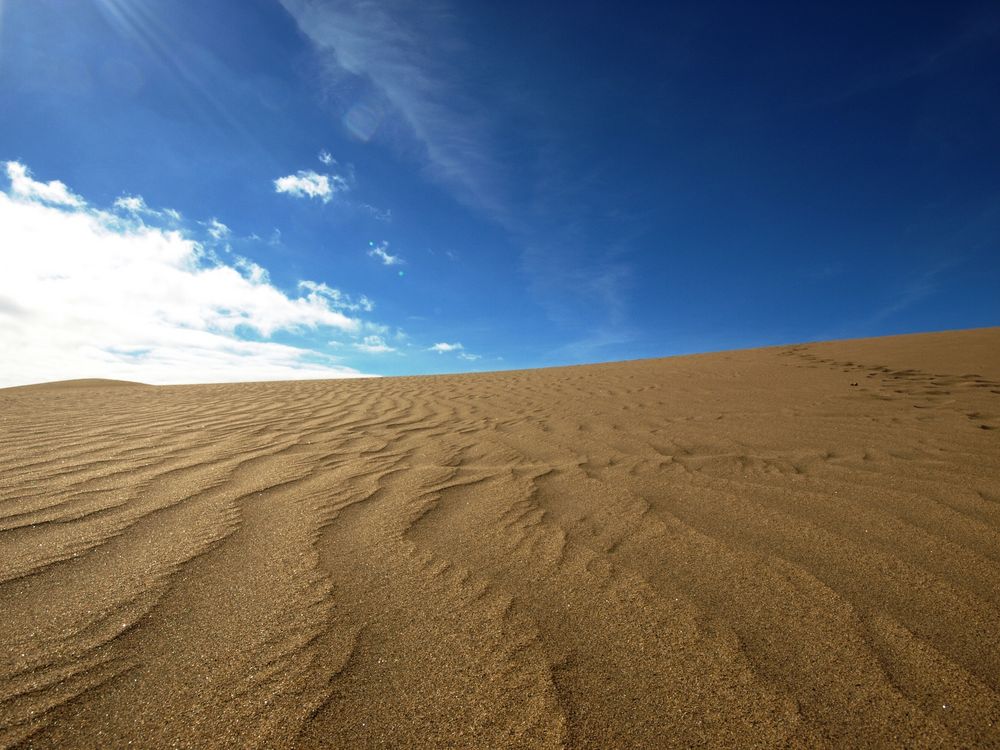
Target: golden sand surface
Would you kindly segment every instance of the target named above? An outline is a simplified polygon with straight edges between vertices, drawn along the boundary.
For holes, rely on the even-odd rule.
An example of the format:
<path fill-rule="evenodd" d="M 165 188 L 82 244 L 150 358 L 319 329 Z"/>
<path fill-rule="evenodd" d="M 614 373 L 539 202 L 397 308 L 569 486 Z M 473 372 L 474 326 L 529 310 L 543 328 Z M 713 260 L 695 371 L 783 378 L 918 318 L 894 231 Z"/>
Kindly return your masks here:
<path fill-rule="evenodd" d="M 406 378 L 155 387 L 96 381 L 0 390 L 0 746 L 50 748 L 330 748 L 1000 747 L 1000 328 L 527 371 Z"/>

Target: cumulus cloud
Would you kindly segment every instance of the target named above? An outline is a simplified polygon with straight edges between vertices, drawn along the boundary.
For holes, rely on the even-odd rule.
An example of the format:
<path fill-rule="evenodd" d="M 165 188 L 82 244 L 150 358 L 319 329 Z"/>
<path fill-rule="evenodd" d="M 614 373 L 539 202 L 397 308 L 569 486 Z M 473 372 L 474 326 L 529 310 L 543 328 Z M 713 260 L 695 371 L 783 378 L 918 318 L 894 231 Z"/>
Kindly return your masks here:
<path fill-rule="evenodd" d="M 381 336 L 373 335 L 364 337 L 363 342 L 355 343 L 354 347 L 360 351 L 367 353 L 373 354 L 394 352 L 397 350 L 393 347 L 388 345 Z"/>
<path fill-rule="evenodd" d="M 0 191 L 0 246 L 4 255 L 4 273 L 0 275 L 0 348 L 6 355 L 0 374 L 0 386 L 78 377 L 111 377 L 158 383 L 356 376 L 362 374 L 320 352 L 270 340 L 274 333 L 334 330 L 357 335 L 369 325 L 355 314 L 373 307 L 366 297 L 355 299 L 325 284 L 305 280 L 292 295 L 272 285 L 264 268 L 243 257 L 224 264 L 183 231 L 154 225 L 94 208 L 60 182 L 37 183 L 23 164 L 7 163 L 10 188 Z"/>
<path fill-rule="evenodd" d="M 388 266 L 404 264 L 405 262 L 402 257 L 388 253 L 389 243 L 384 240 L 377 245 L 373 242 L 369 242 L 369 248 L 368 255 L 379 259 L 383 264 Z"/>
<path fill-rule="evenodd" d="M 330 152 L 324 149 L 323 149 L 318 153 L 318 158 L 321 163 L 328 166 L 336 163 L 336 161 Z"/>
<path fill-rule="evenodd" d="M 466 352 L 462 352 L 458 354 L 459 358 L 464 360 L 473 361 L 481 359 L 481 355 Z"/>
<path fill-rule="evenodd" d="M 37 181 L 32 178 L 30 170 L 24 165 L 18 162 L 8 161 L 6 165 L 6 172 L 11 184 L 11 193 L 21 198 L 37 200 L 50 204 L 72 207 L 79 207 L 84 205 L 83 199 L 71 192 L 63 182 L 55 180 L 46 183 Z"/>
<path fill-rule="evenodd" d="M 463 345 L 460 342 L 452 343 L 440 342 L 442 343 L 436 343 L 428 349 L 440 354 L 443 353 L 460 351 L 464 349 Z"/>
<path fill-rule="evenodd" d="M 284 193 L 297 197 L 318 198 L 325 203 L 330 201 L 334 194 L 348 190 L 349 186 L 347 179 L 339 175 L 331 174 L 321 174 L 311 170 L 300 170 L 294 175 L 288 175 L 274 180 L 275 189 L 277 193 Z"/>

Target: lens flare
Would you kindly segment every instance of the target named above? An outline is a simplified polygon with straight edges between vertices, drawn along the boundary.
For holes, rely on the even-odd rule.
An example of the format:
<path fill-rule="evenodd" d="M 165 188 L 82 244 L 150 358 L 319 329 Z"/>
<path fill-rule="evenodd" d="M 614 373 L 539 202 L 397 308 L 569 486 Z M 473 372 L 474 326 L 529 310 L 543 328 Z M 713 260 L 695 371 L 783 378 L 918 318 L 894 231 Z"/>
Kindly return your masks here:
<path fill-rule="evenodd" d="M 5 4 L 5 0 L 0 0 L 0 67 L 2 67 L 3 61 L 3 25 Z"/>
<path fill-rule="evenodd" d="M 370 141 L 380 125 L 382 118 L 381 113 L 365 104 L 359 103 L 350 108 L 343 118 L 343 122 L 347 130 L 354 136 L 364 142 Z"/>
<path fill-rule="evenodd" d="M 251 141 L 259 141 L 233 113 L 213 92 L 226 90 L 231 83 L 229 73 L 211 54 L 192 48 L 185 36 L 172 27 L 171 18 L 148 0 L 96 0 L 96 6 L 119 34 L 143 50 L 149 61 L 166 69 L 183 85 L 179 89 L 190 107 L 228 125 Z"/>

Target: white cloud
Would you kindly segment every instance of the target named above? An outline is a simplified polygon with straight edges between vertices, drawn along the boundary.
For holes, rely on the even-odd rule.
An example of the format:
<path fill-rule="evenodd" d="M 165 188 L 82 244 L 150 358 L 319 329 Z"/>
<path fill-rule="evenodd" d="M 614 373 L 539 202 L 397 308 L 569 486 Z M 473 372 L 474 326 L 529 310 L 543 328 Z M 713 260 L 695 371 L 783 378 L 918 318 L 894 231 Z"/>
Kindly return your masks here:
<path fill-rule="evenodd" d="M 327 301 L 333 307 L 339 310 L 371 312 L 375 307 L 374 302 L 364 295 L 355 300 L 338 289 L 332 288 L 325 284 L 312 281 L 306 280 L 298 282 L 299 290 L 307 290 L 309 297 Z M 372 323 L 366 323 L 371 328 Z"/>
<path fill-rule="evenodd" d="M 320 174 L 312 170 L 300 170 L 294 175 L 288 175 L 274 180 L 275 190 L 279 193 L 285 193 L 297 197 L 320 198 L 324 203 L 329 202 L 335 193 L 342 192 L 349 189 L 348 181 L 340 175 Z"/>
<path fill-rule="evenodd" d="M 222 263 L 181 230 L 152 226 L 90 207 L 58 181 L 36 184 L 22 164 L 8 164 L 10 191 L 0 190 L 0 250 L 5 268 L 0 277 L 0 350 L 6 354 L 0 367 L 0 385 L 85 377 L 111 377 L 158 383 L 357 376 L 360 372 L 337 364 L 328 354 L 267 340 L 278 331 L 337 330 L 356 335 L 369 325 L 352 314 L 372 307 L 366 297 L 357 302 L 326 284 L 302 281 L 297 294 L 288 294 L 269 283 L 266 270 L 244 257 L 229 265 Z"/>
<path fill-rule="evenodd" d="M 11 192 L 18 197 L 37 200 L 52 204 L 70 207 L 81 207 L 86 204 L 81 197 L 72 193 L 62 181 L 55 180 L 45 183 L 34 180 L 26 166 L 18 162 L 8 161 L 5 166 L 8 177 L 11 183 Z"/>
<path fill-rule="evenodd" d="M 431 348 L 430 346 L 429 351 L 434 351 L 438 353 L 442 353 L 459 351 L 464 349 L 463 345 L 459 342 L 453 343 L 448 343 L 443 342 L 439 343 L 435 343 Z"/>
<path fill-rule="evenodd" d="M 453 353 L 457 352 L 460 359 L 469 361 L 473 361 L 481 359 L 481 355 L 475 354 L 465 351 L 462 343 L 458 342 L 453 343 L 442 342 L 433 344 L 428 350 L 439 354 L 448 353 Z"/>
<path fill-rule="evenodd" d="M 319 152 L 318 157 L 319 161 L 325 165 L 331 165 L 337 163 L 330 152 L 324 149 Z"/>
<path fill-rule="evenodd" d="M 383 264 L 388 266 L 404 264 L 405 262 L 402 257 L 390 254 L 388 251 L 389 243 L 385 241 L 381 241 L 377 246 L 373 242 L 369 242 L 370 248 L 368 252 L 369 256 L 378 258 Z"/>
<path fill-rule="evenodd" d="M 239 256 L 235 256 L 233 265 L 242 272 L 245 278 L 255 284 L 270 284 L 270 278 L 267 270 L 249 259 Z"/>
<path fill-rule="evenodd" d="M 388 345 L 381 336 L 373 335 L 364 337 L 362 342 L 354 344 L 354 347 L 360 351 L 373 354 L 393 352 L 397 351 L 394 347 Z"/>
<path fill-rule="evenodd" d="M 180 221 L 182 217 L 180 213 L 174 209 L 168 208 L 157 210 L 149 207 L 142 195 L 123 195 L 114 201 L 113 208 L 132 214 L 136 219 L 142 216 L 153 217 L 160 219 L 166 218 L 175 223 Z"/>
<path fill-rule="evenodd" d="M 147 211 L 148 208 L 142 196 L 132 196 L 126 195 L 118 198 L 114 203 L 114 207 L 128 212 L 137 214 Z"/>
<path fill-rule="evenodd" d="M 391 209 L 381 209 L 368 203 L 361 203 L 361 208 L 371 215 L 376 220 L 384 223 L 388 223 L 392 221 L 392 214 Z"/>
<path fill-rule="evenodd" d="M 222 240 L 228 237 L 231 233 L 230 228 L 216 218 L 212 217 L 206 224 L 209 235 L 216 240 Z"/>

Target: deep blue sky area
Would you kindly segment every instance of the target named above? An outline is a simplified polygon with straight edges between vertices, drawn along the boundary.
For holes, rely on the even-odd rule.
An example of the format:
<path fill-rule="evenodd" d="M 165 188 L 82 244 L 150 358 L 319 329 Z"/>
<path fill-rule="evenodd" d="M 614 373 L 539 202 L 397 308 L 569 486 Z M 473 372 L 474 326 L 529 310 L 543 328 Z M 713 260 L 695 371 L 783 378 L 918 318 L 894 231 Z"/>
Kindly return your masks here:
<path fill-rule="evenodd" d="M 828 3 L 509 3 L 282 0 L 0 0 L 0 187 L 4 187 L 0 258 L 15 269 L 0 286 L 0 329 L 32 365 L 9 365 L 6 382 L 111 374 L 159 382 L 372 373 L 385 375 L 529 367 L 636 358 L 801 341 L 996 325 L 1000 320 L 1000 11 L 997 2 Z M 184 257 L 155 249 L 186 242 Z M 52 330 L 50 350 L 31 343 Z"/>

